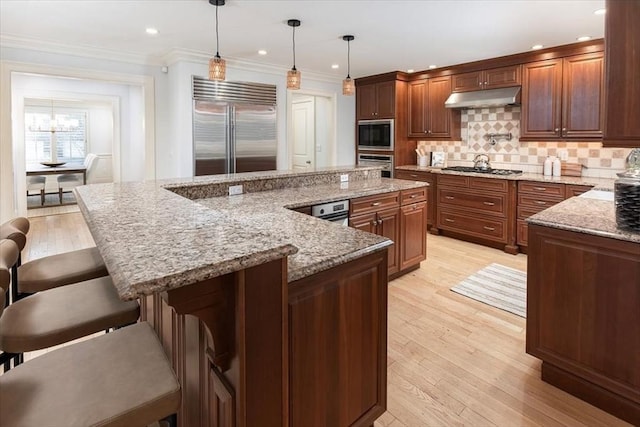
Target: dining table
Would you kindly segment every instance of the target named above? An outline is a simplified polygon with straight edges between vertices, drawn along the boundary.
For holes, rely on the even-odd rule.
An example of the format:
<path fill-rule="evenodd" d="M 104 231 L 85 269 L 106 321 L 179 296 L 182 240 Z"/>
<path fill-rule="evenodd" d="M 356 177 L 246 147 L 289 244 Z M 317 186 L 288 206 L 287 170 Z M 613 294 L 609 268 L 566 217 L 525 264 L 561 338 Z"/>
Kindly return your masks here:
<path fill-rule="evenodd" d="M 26 165 L 26 176 L 49 175 L 76 174 L 83 174 L 83 184 L 86 184 L 86 166 L 82 163 L 67 163 L 57 166 L 48 166 L 38 163 L 31 163 Z"/>

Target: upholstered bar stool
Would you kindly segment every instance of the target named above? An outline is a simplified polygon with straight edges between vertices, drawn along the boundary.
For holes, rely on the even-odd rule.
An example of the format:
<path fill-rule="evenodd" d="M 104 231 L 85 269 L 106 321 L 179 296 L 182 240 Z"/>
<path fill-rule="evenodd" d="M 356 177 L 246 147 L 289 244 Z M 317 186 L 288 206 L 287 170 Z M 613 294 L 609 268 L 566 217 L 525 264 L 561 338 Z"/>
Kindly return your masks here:
<path fill-rule="evenodd" d="M 11 295 L 12 293 L 12 299 L 17 293 L 17 270 L 21 263 L 21 255 L 20 255 L 26 244 L 26 235 L 29 231 L 30 225 L 29 221 L 23 217 L 17 217 L 1 225 L 0 226 L 0 240 L 5 239 L 13 240 L 17 245 L 19 251 L 17 260 L 11 268 L 12 286 Z M 10 303 L 9 292 L 5 292 L 5 304 L 8 305 Z"/>
<path fill-rule="evenodd" d="M 11 300 L 16 301 L 27 295 L 49 289 L 109 275 L 100 253 L 96 247 L 93 247 L 40 258 L 27 262 L 22 265 L 18 262 L 19 267 L 13 273 Z M 14 231 L 19 230 L 26 235 L 30 227 L 28 219 L 19 217 L 0 226 L 0 238 L 10 238 L 16 242 L 22 251 L 26 242 L 26 238 L 22 239 Z"/>
<path fill-rule="evenodd" d="M 136 322 L 139 316 L 139 306 L 137 301 L 121 301 L 110 277 L 107 276 L 40 292 L 15 302 L 6 308 L 0 322 L 0 351 L 17 354 L 49 347 L 60 344 L 107 329 L 121 327 Z M 21 363 L 20 357 L 15 364 Z"/>

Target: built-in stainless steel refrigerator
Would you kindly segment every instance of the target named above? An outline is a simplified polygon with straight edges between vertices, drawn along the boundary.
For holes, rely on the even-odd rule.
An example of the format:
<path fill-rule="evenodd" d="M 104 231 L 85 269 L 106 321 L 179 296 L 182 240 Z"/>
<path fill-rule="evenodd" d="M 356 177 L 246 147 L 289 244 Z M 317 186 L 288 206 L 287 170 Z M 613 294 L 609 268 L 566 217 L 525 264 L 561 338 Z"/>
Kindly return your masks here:
<path fill-rule="evenodd" d="M 195 175 L 206 175 L 271 170 L 276 170 L 277 136 L 275 93 L 275 86 L 250 83 L 226 82 L 214 82 L 193 76 L 194 97 L 193 118 L 193 128 Z"/>

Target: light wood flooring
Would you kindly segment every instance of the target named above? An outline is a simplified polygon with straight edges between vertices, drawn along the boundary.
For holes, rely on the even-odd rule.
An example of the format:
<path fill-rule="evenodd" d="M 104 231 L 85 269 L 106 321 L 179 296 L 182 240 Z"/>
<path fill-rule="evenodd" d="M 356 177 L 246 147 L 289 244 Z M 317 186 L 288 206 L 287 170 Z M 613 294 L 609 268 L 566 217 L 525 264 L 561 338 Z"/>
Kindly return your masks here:
<path fill-rule="evenodd" d="M 620 420 L 540 380 L 540 361 L 525 353 L 525 319 L 454 293 L 449 289 L 467 276 L 493 262 L 526 271 L 526 255 L 513 256 L 497 250 L 440 236 L 428 235 L 428 257 L 419 270 L 395 280 L 389 284 L 388 381 L 388 411 L 375 423 L 376 427 L 491 426 L 629 426 Z M 93 241 L 80 213 L 32 218 L 28 243 L 22 256 L 25 261 L 44 256 L 91 246 Z"/>

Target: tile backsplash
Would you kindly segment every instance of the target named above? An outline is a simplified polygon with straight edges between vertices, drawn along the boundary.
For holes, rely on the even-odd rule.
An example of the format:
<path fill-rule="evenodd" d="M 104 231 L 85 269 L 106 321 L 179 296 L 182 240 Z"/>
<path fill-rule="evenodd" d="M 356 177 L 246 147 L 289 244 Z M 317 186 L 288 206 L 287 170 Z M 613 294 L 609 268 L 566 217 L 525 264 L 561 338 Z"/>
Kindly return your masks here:
<path fill-rule="evenodd" d="M 526 172 L 542 173 L 542 165 L 547 156 L 559 156 L 562 151 L 566 151 L 568 162 L 583 164 L 583 176 L 610 178 L 616 178 L 616 173 L 622 171 L 630 149 L 618 148 L 603 148 L 601 142 L 520 142 L 520 106 L 504 107 L 463 110 L 461 118 L 461 141 L 419 141 L 417 145 L 423 147 L 428 151 L 445 151 L 447 155 L 447 165 L 451 166 L 462 165 L 469 166 L 477 154 L 488 154 L 491 160 L 492 167 L 501 168 L 521 169 Z M 497 134 L 492 141 L 491 134 Z"/>

